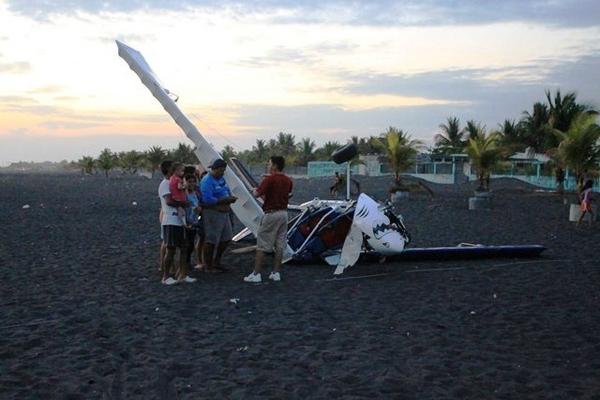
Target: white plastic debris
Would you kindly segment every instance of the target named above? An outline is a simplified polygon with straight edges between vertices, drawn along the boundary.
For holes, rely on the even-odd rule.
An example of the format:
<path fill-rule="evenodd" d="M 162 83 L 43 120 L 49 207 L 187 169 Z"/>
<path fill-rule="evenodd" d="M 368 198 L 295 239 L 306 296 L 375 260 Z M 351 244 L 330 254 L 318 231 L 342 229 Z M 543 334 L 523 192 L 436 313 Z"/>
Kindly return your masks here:
<path fill-rule="evenodd" d="M 132 204 L 133 206 L 137 206 L 139 204 L 135 201 L 133 201 Z"/>
<path fill-rule="evenodd" d="M 237 351 L 240 352 L 244 352 L 248 350 L 248 346 L 245 346 L 237 348 Z"/>
<path fill-rule="evenodd" d="M 475 311 L 471 311 L 470 313 L 471 315 L 475 315 L 477 313 Z"/>
<path fill-rule="evenodd" d="M 30 207 L 30 205 L 28 204 L 26 204 L 22 206 L 22 209 L 29 209 Z"/>
<path fill-rule="evenodd" d="M 156 306 L 155 311 L 159 311 L 159 307 L 157 307 Z"/>
<path fill-rule="evenodd" d="M 240 299 L 238 298 L 233 298 L 229 299 L 229 302 L 233 304 L 237 304 L 238 303 Z"/>

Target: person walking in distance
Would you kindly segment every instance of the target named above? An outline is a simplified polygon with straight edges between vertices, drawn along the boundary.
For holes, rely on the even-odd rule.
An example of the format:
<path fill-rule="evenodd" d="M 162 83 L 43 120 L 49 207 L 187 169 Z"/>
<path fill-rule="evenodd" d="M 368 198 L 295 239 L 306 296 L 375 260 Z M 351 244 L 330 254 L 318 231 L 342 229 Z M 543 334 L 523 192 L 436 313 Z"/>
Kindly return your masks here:
<path fill-rule="evenodd" d="M 590 179 L 584 183 L 584 185 L 581 190 L 580 195 L 580 201 L 581 199 L 580 208 L 580 216 L 576 225 L 580 225 L 584 218 L 587 212 L 590 214 L 589 223 L 591 227 L 594 217 L 592 206 L 593 181 Z"/>
<path fill-rule="evenodd" d="M 274 253 L 273 270 L 268 278 L 276 282 L 281 280 L 281 268 L 283 253 L 287 244 L 286 238 L 288 222 L 287 209 L 293 186 L 292 180 L 283 173 L 285 159 L 280 156 L 271 156 L 269 163 L 269 174 L 265 176 L 254 192 L 255 196 L 264 198 L 263 208 L 264 214 L 261 220 L 257 235 L 257 245 L 254 271 L 244 278 L 244 282 L 257 283 L 262 281 L 261 273 L 265 253 Z"/>

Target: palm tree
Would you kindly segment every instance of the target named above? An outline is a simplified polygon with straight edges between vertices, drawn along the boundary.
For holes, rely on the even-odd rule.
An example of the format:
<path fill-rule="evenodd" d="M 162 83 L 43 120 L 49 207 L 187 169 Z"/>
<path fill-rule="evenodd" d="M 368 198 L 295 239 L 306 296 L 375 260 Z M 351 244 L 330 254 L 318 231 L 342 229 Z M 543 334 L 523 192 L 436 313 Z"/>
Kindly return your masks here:
<path fill-rule="evenodd" d="M 465 145 L 464 132 L 460 127 L 460 122 L 458 118 L 454 117 L 447 117 L 447 124 L 440 124 L 439 127 L 441 129 L 442 133 L 435 135 L 434 139 L 435 145 L 435 149 L 446 155 L 461 152 Z"/>
<path fill-rule="evenodd" d="M 194 165 L 200 163 L 194 151 L 193 147 L 184 143 L 179 143 L 177 148 L 170 154 L 174 161 L 177 161 L 189 165 Z"/>
<path fill-rule="evenodd" d="M 549 106 L 549 123 L 552 128 L 565 132 L 569 129 L 571 124 L 579 114 L 584 113 L 597 114 L 597 111 L 592 108 L 591 106 L 577 103 L 576 98 L 576 93 L 574 92 L 567 93 L 563 98 L 559 89 L 557 90 L 553 101 L 550 90 L 546 90 L 546 96 Z"/>
<path fill-rule="evenodd" d="M 84 156 L 77 162 L 78 166 L 82 169 L 82 173 L 88 174 L 92 174 L 94 168 L 96 164 L 94 159 L 93 158 L 93 157 L 88 156 Z"/>
<path fill-rule="evenodd" d="M 560 142 L 556 152 L 557 158 L 561 161 L 563 165 L 571 169 L 575 175 L 579 190 L 583 184 L 586 174 L 597 171 L 600 158 L 600 127 L 596 122 L 596 115 L 588 113 L 580 112 L 571 122 L 569 128 L 565 133 L 555 129 L 555 133 L 559 138 Z"/>
<path fill-rule="evenodd" d="M 467 135 L 467 140 L 469 140 L 475 138 L 479 136 L 485 136 L 485 126 L 481 125 L 481 123 L 473 120 L 469 120 L 466 124 L 464 131 Z"/>
<path fill-rule="evenodd" d="M 485 191 L 489 190 L 490 176 L 492 170 L 500 161 L 502 153 L 502 149 L 498 144 L 499 137 L 495 132 L 488 135 L 484 133 L 473 138 L 469 139 L 466 149 L 471 164 L 476 172 L 479 183 L 478 191 Z"/>
<path fill-rule="evenodd" d="M 104 171 L 106 177 L 108 177 L 109 172 L 115 165 L 116 156 L 113 154 L 109 148 L 105 148 L 100 154 L 96 162 L 99 168 Z"/>
<path fill-rule="evenodd" d="M 266 160 L 268 153 L 267 145 L 265 141 L 265 140 L 260 139 L 256 139 L 256 143 L 252 148 L 252 152 L 253 152 L 256 159 L 255 161 L 261 162 Z"/>
<path fill-rule="evenodd" d="M 143 166 L 143 154 L 134 150 L 130 150 L 132 151 L 122 152 L 118 153 L 117 157 L 118 163 L 121 167 L 125 171 L 132 174 L 135 174 L 139 168 Z"/>
<path fill-rule="evenodd" d="M 310 161 L 314 160 L 314 150 L 316 146 L 315 142 L 308 138 L 304 138 L 297 144 L 298 160 L 298 164 L 304 166 Z"/>
<path fill-rule="evenodd" d="M 270 138 L 266 145 L 267 151 L 270 155 L 271 154 L 279 153 L 278 148 L 278 144 L 276 140 L 272 138 L 271 140 Z"/>
<path fill-rule="evenodd" d="M 336 141 L 328 141 L 322 146 L 315 151 L 315 158 L 319 160 L 330 160 L 331 158 L 332 153 L 340 147 L 341 147 L 341 144 Z"/>
<path fill-rule="evenodd" d="M 284 156 L 288 156 L 293 154 L 296 150 L 295 135 L 286 133 L 280 131 L 277 136 L 276 143 L 277 150 L 280 155 Z"/>
<path fill-rule="evenodd" d="M 386 143 L 386 151 L 390 166 L 394 172 L 394 181 L 397 188 L 401 187 L 401 173 L 407 170 L 414 164 L 416 155 L 423 144 L 420 140 L 412 139 L 410 135 L 394 127 L 389 127 L 387 132 L 386 132 L 381 135 L 385 137 Z"/>
<path fill-rule="evenodd" d="M 510 155 L 516 152 L 525 150 L 526 146 L 524 142 L 523 130 L 521 125 L 513 120 L 506 119 L 503 123 L 499 125 L 499 129 L 496 132 L 501 145 L 507 151 L 508 155 Z"/>
<path fill-rule="evenodd" d="M 151 146 L 145 153 L 145 157 L 149 164 L 152 176 L 153 177 L 156 170 L 159 169 L 161 163 L 166 155 L 166 151 L 159 146 Z"/>
<path fill-rule="evenodd" d="M 229 145 L 225 145 L 221 153 L 223 160 L 228 161 L 232 158 L 235 157 L 236 157 L 236 153 L 233 147 Z"/>
<path fill-rule="evenodd" d="M 544 103 L 536 102 L 533 106 L 532 114 L 527 111 L 523 111 L 523 115 L 519 124 L 522 130 L 524 144 L 534 152 L 540 153 L 545 151 L 549 148 L 548 143 L 548 138 L 551 134 L 549 128 L 549 121 L 550 117 L 548 108 Z"/>
<path fill-rule="evenodd" d="M 549 105 L 548 118 L 548 123 L 549 129 L 544 143 L 545 151 L 552 157 L 555 164 L 555 173 L 557 185 L 559 192 L 563 192 L 565 175 L 564 168 L 564 160 L 559 157 L 555 157 L 559 152 L 560 141 L 564 136 L 555 134 L 556 131 L 564 132 L 568 132 L 573 121 L 582 113 L 597 115 L 597 111 L 587 105 L 577 103 L 576 98 L 576 93 L 572 92 L 568 93 L 563 97 L 558 89 L 553 99 L 550 91 L 546 90 L 546 97 Z"/>

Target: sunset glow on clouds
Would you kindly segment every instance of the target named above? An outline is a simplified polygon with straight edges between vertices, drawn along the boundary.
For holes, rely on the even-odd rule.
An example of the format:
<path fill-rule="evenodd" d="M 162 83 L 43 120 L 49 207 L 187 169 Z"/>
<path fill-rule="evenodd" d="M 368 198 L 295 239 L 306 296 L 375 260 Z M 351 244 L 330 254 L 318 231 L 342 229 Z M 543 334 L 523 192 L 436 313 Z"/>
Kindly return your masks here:
<path fill-rule="evenodd" d="M 465 1 L 453 9 L 434 1 L 396 3 L 392 2 L 229 2 L 185 1 L 177 7 L 164 2 L 110 2 L 82 1 L 77 9 L 62 1 L 44 2 L 0 1 L 0 166 L 12 161 L 76 159 L 86 154 L 95 155 L 105 146 L 114 150 L 143 149 L 156 144 L 169 147 L 186 138 L 118 55 L 115 38 L 141 51 L 165 86 L 181 97 L 178 104 L 217 148 L 234 143 L 238 150 L 250 147 L 257 138 L 269 138 L 281 131 L 314 138 L 319 145 L 328 140 L 344 141 L 352 135 L 376 135 L 392 125 L 406 130 L 414 136 L 429 141 L 446 117 L 454 114 L 464 121 L 473 118 L 493 127 L 506 118 L 514 119 L 544 96 L 544 89 L 576 90 L 583 101 L 600 104 L 599 6 L 592 2 L 573 2 L 569 8 L 563 3 L 537 1 L 529 3 L 506 1 L 496 15 L 473 1 Z M 397 12 L 397 23 L 389 13 Z"/>

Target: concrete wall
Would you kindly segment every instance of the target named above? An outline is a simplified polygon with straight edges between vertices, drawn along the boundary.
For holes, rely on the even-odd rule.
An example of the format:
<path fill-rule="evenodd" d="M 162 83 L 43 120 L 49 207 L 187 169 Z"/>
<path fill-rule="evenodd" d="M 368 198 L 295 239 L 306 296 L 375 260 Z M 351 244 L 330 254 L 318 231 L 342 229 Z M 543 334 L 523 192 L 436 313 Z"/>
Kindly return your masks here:
<path fill-rule="evenodd" d="M 453 184 L 454 182 L 454 175 L 450 174 L 417 174 L 411 173 L 413 174 L 405 174 L 403 175 L 408 175 L 420 178 L 425 180 L 429 182 L 441 184 Z"/>

